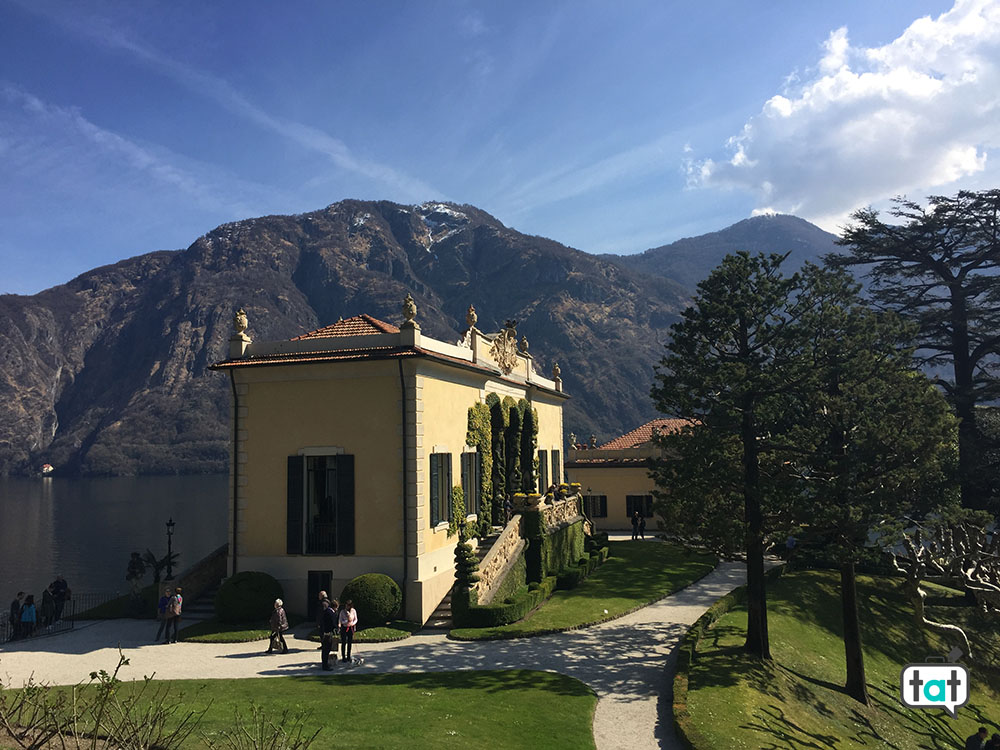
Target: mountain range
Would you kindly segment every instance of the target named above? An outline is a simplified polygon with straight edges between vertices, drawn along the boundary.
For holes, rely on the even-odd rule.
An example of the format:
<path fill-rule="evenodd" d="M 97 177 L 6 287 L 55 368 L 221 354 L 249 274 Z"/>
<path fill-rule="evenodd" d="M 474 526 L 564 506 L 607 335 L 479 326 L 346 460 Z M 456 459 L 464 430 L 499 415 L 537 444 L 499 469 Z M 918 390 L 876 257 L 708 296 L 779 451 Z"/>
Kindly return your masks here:
<path fill-rule="evenodd" d="M 224 472 L 228 465 L 229 396 L 227 380 L 205 368 L 225 356 L 234 310 L 246 310 L 254 340 L 284 339 L 361 312 L 398 324 L 401 299 L 411 292 L 417 304 L 423 333 L 447 341 L 458 340 L 469 304 L 475 304 L 481 331 L 498 331 L 506 319 L 518 320 L 518 333 L 528 338 L 537 369 L 547 375 L 558 361 L 566 391 L 573 396 L 565 408 L 565 432 L 604 440 L 627 431 L 657 415 L 648 394 L 670 327 L 688 302 L 696 285 L 727 253 L 742 250 L 791 253 L 790 267 L 833 251 L 835 237 L 794 216 L 762 216 L 742 221 L 724 230 L 627 256 L 591 255 L 548 239 L 519 233 L 474 206 L 435 202 L 410 207 L 393 203 L 345 200 L 311 213 L 250 219 L 219 226 L 184 250 L 152 252 L 87 272 L 67 283 L 30 296 L 0 295 L 0 475 L 33 473 L 48 462 L 61 474 L 103 475 Z"/>

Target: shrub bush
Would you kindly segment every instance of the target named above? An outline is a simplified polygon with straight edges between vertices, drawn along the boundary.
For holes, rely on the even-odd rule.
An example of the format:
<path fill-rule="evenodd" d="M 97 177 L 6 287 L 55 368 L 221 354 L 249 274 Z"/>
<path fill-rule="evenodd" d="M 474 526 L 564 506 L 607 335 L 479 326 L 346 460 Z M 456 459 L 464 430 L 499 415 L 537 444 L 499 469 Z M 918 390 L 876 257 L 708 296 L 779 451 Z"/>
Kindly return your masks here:
<path fill-rule="evenodd" d="M 341 604 L 350 598 L 357 611 L 360 629 L 385 625 L 398 611 L 402 602 L 402 593 L 397 583 L 389 576 L 377 573 L 367 573 L 352 579 L 343 589 L 340 600 Z"/>
<path fill-rule="evenodd" d="M 218 619 L 228 624 L 240 624 L 268 620 L 273 609 L 274 600 L 283 597 L 283 589 L 276 579 L 264 572 L 247 571 L 238 573 L 224 581 L 214 599 L 215 612 Z"/>

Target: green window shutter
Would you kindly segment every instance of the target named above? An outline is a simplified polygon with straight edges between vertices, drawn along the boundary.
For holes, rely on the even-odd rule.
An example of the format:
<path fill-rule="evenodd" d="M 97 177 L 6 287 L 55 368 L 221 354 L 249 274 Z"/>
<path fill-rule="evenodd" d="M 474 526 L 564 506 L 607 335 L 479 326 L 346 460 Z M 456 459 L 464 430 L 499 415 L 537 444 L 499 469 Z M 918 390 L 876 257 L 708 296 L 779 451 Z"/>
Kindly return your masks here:
<path fill-rule="evenodd" d="M 355 484 L 354 455 L 339 455 L 335 457 L 337 473 L 337 554 L 355 554 Z"/>
<path fill-rule="evenodd" d="M 557 485 L 561 483 L 561 458 L 560 451 L 554 450 L 551 452 L 552 470 L 552 483 Z"/>
<path fill-rule="evenodd" d="M 453 518 L 453 506 L 451 500 L 451 494 L 453 485 L 452 474 L 452 454 L 442 454 L 446 465 L 445 471 L 446 481 L 443 490 L 442 497 L 445 507 L 445 515 L 449 523 Z"/>
<path fill-rule="evenodd" d="M 303 488 L 304 456 L 287 456 L 287 494 L 286 517 L 286 554 L 302 554 L 304 487 Z"/>
<path fill-rule="evenodd" d="M 439 467 L 440 467 L 439 454 L 431 454 L 430 459 L 430 522 L 432 527 L 436 526 L 440 521 L 439 508 L 439 488 L 440 484 Z"/>
<path fill-rule="evenodd" d="M 607 497 L 604 495 L 600 495 L 600 509 L 601 507 L 600 516 L 603 517 L 607 517 Z"/>

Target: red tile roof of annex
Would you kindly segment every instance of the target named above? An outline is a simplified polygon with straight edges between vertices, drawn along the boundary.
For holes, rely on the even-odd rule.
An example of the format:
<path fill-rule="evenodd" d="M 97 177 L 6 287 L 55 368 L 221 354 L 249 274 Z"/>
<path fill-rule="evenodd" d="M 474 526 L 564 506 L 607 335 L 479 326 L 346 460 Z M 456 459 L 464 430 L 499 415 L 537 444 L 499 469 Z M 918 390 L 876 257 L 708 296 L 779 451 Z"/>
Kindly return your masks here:
<path fill-rule="evenodd" d="M 387 333 L 397 334 L 401 331 L 397 326 L 378 320 L 366 314 L 361 314 L 345 319 L 341 319 L 337 322 L 303 334 L 290 340 L 295 341 L 310 339 L 344 337 L 371 335 Z"/>
<path fill-rule="evenodd" d="M 617 450 L 637 448 L 652 441 L 654 429 L 661 434 L 667 434 L 678 431 L 692 422 L 687 419 L 678 419 L 658 418 L 647 423 L 598 447 L 598 450 L 604 449 Z"/>

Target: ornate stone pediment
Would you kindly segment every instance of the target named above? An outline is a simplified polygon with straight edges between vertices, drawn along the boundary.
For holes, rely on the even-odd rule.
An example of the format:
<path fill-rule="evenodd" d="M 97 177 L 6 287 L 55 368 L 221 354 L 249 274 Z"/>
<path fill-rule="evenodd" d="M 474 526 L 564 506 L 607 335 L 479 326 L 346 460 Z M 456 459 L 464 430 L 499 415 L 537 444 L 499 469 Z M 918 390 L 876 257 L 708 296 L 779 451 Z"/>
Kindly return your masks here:
<path fill-rule="evenodd" d="M 512 328 L 506 328 L 495 337 L 490 350 L 490 354 L 504 375 L 508 375 L 517 366 L 518 352 L 516 331 Z"/>

